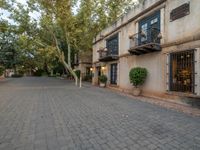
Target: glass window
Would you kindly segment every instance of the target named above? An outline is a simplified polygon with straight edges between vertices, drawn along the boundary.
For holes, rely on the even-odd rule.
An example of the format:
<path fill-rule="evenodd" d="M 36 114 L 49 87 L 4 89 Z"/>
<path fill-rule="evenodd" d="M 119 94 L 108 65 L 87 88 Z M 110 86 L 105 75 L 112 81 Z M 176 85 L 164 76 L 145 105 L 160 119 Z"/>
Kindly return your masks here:
<path fill-rule="evenodd" d="M 157 23 L 158 22 L 158 18 L 154 18 L 156 19 L 151 20 L 151 24 Z"/>
<path fill-rule="evenodd" d="M 118 34 L 114 36 L 107 40 L 107 46 L 108 54 L 117 55 L 118 55 L 118 49 L 119 45 L 118 40 Z"/>
<path fill-rule="evenodd" d="M 141 26 L 141 41 L 143 42 L 147 40 L 147 28 L 148 26 L 146 22 L 145 24 Z"/>

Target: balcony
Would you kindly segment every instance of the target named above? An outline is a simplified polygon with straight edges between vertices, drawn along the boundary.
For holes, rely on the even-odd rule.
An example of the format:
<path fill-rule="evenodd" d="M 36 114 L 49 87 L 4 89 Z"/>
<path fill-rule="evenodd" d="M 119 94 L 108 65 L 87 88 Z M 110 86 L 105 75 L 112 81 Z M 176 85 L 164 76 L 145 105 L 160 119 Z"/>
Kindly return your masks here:
<path fill-rule="evenodd" d="M 135 34 L 132 36 L 130 36 L 130 47 L 129 52 L 133 55 L 139 55 L 146 54 L 148 53 L 161 51 L 160 40 L 162 37 L 160 31 L 160 29 L 155 28 L 151 28 L 144 31 L 140 31 L 139 33 Z"/>
<path fill-rule="evenodd" d="M 97 52 L 99 52 L 99 61 L 102 62 L 114 61 L 119 59 L 118 52 L 112 52 L 108 50 L 106 49 L 108 48 L 103 48 L 105 49 L 101 49 Z"/>

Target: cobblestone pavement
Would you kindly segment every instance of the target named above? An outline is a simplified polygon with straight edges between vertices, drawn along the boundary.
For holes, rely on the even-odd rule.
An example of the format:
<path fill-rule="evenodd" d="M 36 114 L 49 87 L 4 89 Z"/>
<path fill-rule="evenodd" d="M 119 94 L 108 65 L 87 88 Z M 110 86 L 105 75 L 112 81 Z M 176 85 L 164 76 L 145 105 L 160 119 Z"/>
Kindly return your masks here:
<path fill-rule="evenodd" d="M 73 83 L 68 81 L 52 78 L 22 78 L 20 79 L 10 79 L 5 82 L 0 82 L 0 150 L 86 150 L 126 150 L 130 149 L 137 150 L 162 149 L 171 150 L 175 149 L 186 150 L 200 150 L 200 118 L 189 116 L 185 114 L 133 99 L 120 95 L 109 90 L 90 86 L 86 86 L 81 89 L 75 87 Z"/>

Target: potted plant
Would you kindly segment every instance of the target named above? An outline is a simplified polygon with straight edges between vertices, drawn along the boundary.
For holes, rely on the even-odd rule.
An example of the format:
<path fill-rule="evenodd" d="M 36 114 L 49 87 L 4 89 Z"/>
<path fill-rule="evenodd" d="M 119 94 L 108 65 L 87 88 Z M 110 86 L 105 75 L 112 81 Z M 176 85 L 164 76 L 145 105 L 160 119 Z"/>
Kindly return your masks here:
<path fill-rule="evenodd" d="M 106 85 L 107 80 L 107 76 L 106 75 L 103 75 L 99 76 L 100 87 L 105 87 Z"/>
<path fill-rule="evenodd" d="M 148 72 L 146 68 L 137 67 L 132 69 L 131 69 L 129 73 L 129 75 L 130 83 L 133 84 L 134 88 L 133 91 L 133 95 L 138 96 L 141 94 L 141 87 L 139 86 L 143 85 L 147 77 Z"/>

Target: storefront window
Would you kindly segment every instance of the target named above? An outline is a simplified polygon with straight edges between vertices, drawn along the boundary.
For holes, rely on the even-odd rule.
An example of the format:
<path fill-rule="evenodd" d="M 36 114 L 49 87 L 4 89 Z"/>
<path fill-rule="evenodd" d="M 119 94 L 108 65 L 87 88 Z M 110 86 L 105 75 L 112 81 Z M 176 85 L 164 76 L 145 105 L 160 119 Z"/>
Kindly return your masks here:
<path fill-rule="evenodd" d="M 175 53 L 170 54 L 170 90 L 172 91 L 190 93 L 194 93 L 194 51 L 192 50 L 188 50 L 190 51 L 187 51 Z"/>

